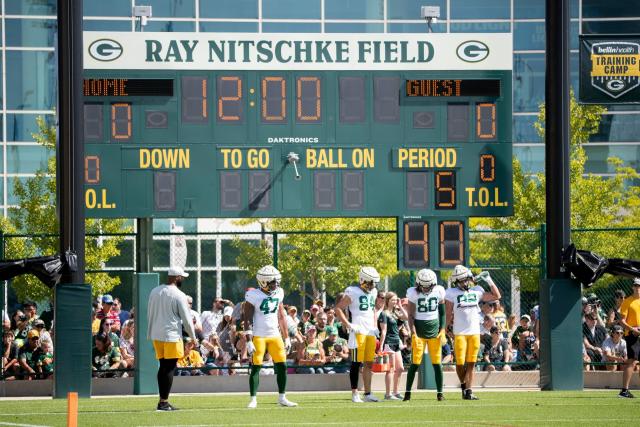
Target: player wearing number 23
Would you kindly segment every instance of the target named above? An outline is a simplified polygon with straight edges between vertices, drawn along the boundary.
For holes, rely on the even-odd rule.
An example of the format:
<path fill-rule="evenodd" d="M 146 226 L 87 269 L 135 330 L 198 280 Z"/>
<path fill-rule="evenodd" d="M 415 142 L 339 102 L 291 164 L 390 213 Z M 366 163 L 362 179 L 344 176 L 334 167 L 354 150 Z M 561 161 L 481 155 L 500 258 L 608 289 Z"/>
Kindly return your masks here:
<path fill-rule="evenodd" d="M 257 392 L 259 384 L 259 373 L 267 350 L 273 359 L 279 392 L 279 405 L 287 407 L 297 406 L 297 404 L 288 400 L 285 396 L 286 384 L 286 347 L 290 348 L 286 318 L 286 314 L 283 307 L 284 292 L 280 286 L 281 274 L 275 267 L 268 265 L 259 269 L 256 275 L 259 289 L 252 289 L 246 292 L 243 316 L 244 328 L 247 339 L 247 349 L 252 358 L 252 366 L 249 378 L 251 399 L 248 408 L 257 408 Z"/>
<path fill-rule="evenodd" d="M 375 354 L 376 339 L 379 335 L 374 311 L 377 294 L 377 286 L 381 278 L 374 267 L 361 267 L 359 274 L 359 286 L 350 286 L 345 290 L 344 295 L 337 303 L 335 312 L 342 323 L 350 331 L 349 344 L 351 351 L 351 358 L 350 379 L 352 391 L 352 403 L 363 403 L 357 391 L 360 366 L 364 363 L 363 372 L 363 378 L 365 393 L 364 401 L 377 402 L 378 400 L 371 392 L 371 383 L 372 375 L 371 368 Z M 351 318 L 347 319 L 345 311 L 348 307 Z"/>
<path fill-rule="evenodd" d="M 438 401 L 444 400 L 443 389 L 443 376 L 441 364 L 442 342 L 445 338 L 446 325 L 445 310 L 445 288 L 437 284 L 437 276 L 432 270 L 422 269 L 417 273 L 415 286 L 407 290 L 409 326 L 412 334 L 412 363 L 408 371 L 404 401 L 410 400 L 413 382 L 422 360 L 426 346 L 428 350 L 434 370 Z"/>
<path fill-rule="evenodd" d="M 461 383 L 462 393 L 462 398 L 466 400 L 474 400 L 478 399 L 472 392 L 475 365 L 480 346 L 480 313 L 479 302 L 484 301 L 499 300 L 501 296 L 500 292 L 486 270 L 474 278 L 470 269 L 462 265 L 456 265 L 451 277 L 452 287 L 447 290 L 445 295 L 447 314 L 448 319 L 453 317 L 454 351 L 456 362 L 456 371 Z M 471 286 L 477 283 L 486 283 L 491 291 L 486 292 L 481 285 Z"/>

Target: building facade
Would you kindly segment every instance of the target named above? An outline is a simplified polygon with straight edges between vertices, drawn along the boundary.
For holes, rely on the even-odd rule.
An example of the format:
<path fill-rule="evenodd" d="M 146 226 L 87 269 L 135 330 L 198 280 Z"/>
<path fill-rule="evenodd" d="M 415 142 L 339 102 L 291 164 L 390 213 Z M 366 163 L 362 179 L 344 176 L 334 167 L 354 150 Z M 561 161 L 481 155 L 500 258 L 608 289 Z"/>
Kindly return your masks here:
<path fill-rule="evenodd" d="M 528 172 L 538 172 L 544 169 L 544 145 L 533 126 L 539 106 L 544 100 L 545 43 L 544 0 L 148 0 L 84 0 L 84 30 L 136 32 L 138 23 L 132 15 L 133 5 L 152 5 L 154 14 L 143 31 L 176 32 L 312 33 L 373 33 L 393 35 L 399 33 L 427 33 L 427 25 L 419 14 L 422 5 L 440 6 L 441 18 L 431 26 L 435 33 L 488 32 L 512 33 L 514 41 L 513 68 L 513 130 L 514 152 Z M 56 0 L 1 0 L 1 76 L 0 97 L 2 101 L 0 167 L 0 208 L 5 216 L 16 201 L 13 191 L 14 181 L 28 178 L 45 163 L 49 153 L 35 143 L 32 134 L 37 129 L 36 118 L 43 115 L 49 123 L 54 123 L 57 89 L 55 45 L 56 41 Z M 619 157 L 629 166 L 640 170 L 640 106 L 614 106 L 604 115 L 599 132 L 586 147 L 588 172 L 604 175 L 612 173 L 606 159 L 611 156 Z M 640 34 L 640 1 L 571 0 L 571 76 L 573 89 L 578 90 L 578 34 Z M 201 228 L 195 220 L 178 221 L 185 231 L 195 231 Z M 169 231 L 169 222 L 159 222 L 158 231 Z M 216 242 L 218 254 L 221 258 L 220 242 Z"/>

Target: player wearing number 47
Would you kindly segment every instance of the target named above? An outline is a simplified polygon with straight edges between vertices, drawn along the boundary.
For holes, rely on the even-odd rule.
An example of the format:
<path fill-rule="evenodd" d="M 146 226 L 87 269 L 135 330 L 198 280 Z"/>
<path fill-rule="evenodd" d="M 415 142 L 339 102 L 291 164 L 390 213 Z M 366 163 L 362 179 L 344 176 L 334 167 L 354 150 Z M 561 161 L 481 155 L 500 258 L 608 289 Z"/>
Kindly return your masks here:
<path fill-rule="evenodd" d="M 409 324 L 412 336 L 411 342 L 412 354 L 412 363 L 408 371 L 406 385 L 406 391 L 403 401 L 411 400 L 411 390 L 415 377 L 423 358 L 426 345 L 433 366 L 437 392 L 437 401 L 444 401 L 443 388 L 443 375 L 441 363 L 442 345 L 446 340 L 445 333 L 446 329 L 445 306 L 445 288 L 437 284 L 438 280 L 435 272 L 429 269 L 423 269 L 417 272 L 415 286 L 407 290 L 407 298 L 409 302 L 408 312 Z"/>
<path fill-rule="evenodd" d="M 376 340 L 379 335 L 375 315 L 375 302 L 377 295 L 377 286 L 380 281 L 380 276 L 374 267 L 362 267 L 359 273 L 359 285 L 349 287 L 345 290 L 344 295 L 337 303 L 335 311 L 337 316 L 350 333 L 348 345 L 351 350 L 350 378 L 352 393 L 352 403 L 363 403 L 357 391 L 360 367 L 364 362 L 363 377 L 365 393 L 364 402 L 378 402 L 377 398 L 371 393 L 372 365 L 375 354 Z M 351 315 L 350 322 L 345 313 L 347 307 Z"/>
<path fill-rule="evenodd" d="M 479 305 L 480 301 L 500 300 L 501 296 L 500 292 L 487 272 L 483 271 L 478 276 L 474 277 L 470 269 L 462 265 L 456 265 L 451 277 L 452 287 L 447 290 L 445 295 L 447 316 L 448 321 L 453 317 L 454 349 L 456 364 L 456 372 L 461 383 L 462 395 L 463 400 L 479 400 L 472 392 L 475 365 L 480 346 L 480 310 Z M 479 284 L 486 283 L 490 290 L 486 292 Z"/>
<path fill-rule="evenodd" d="M 287 375 L 286 370 L 286 355 L 291 346 L 288 331 L 285 311 L 283 305 L 284 293 L 280 286 L 281 274 L 274 266 L 268 265 L 257 270 L 256 278 L 260 289 L 250 289 L 245 295 L 245 303 L 243 307 L 243 322 L 247 343 L 248 352 L 252 359 L 252 365 L 249 377 L 250 393 L 251 398 L 247 408 L 257 408 L 257 392 L 259 384 L 259 374 L 266 350 L 272 357 L 277 378 L 279 397 L 278 403 L 282 406 L 289 407 L 297 406 L 297 404 L 288 400 L 285 395 Z M 253 331 L 250 329 L 253 324 Z"/>

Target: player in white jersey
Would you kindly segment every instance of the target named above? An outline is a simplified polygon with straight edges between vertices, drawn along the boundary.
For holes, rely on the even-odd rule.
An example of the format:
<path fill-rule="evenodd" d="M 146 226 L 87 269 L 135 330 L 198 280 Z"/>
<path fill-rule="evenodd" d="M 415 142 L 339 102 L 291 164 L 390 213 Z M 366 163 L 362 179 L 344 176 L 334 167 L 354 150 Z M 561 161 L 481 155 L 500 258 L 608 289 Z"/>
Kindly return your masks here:
<path fill-rule="evenodd" d="M 434 370 L 438 401 L 444 400 L 443 389 L 443 375 L 441 361 L 443 339 L 446 343 L 445 291 L 444 287 L 437 284 L 437 276 L 432 270 L 422 269 L 417 273 L 415 287 L 408 288 L 406 296 L 409 302 L 408 312 L 409 324 L 412 335 L 412 362 L 407 373 L 406 390 L 403 401 L 410 401 L 413 382 L 423 358 L 425 347 L 427 347 Z"/>
<path fill-rule="evenodd" d="M 500 292 L 487 272 L 482 272 L 475 279 L 470 269 L 461 265 L 456 265 L 452 275 L 452 287 L 447 290 L 445 295 L 447 312 L 447 319 L 453 317 L 454 351 L 456 362 L 456 371 L 461 383 L 462 397 L 466 400 L 475 400 L 479 399 L 472 392 L 475 365 L 480 346 L 480 301 L 492 301 L 501 299 Z M 491 291 L 486 292 L 480 285 L 472 286 L 476 283 L 486 283 Z"/>
<path fill-rule="evenodd" d="M 371 368 L 375 354 L 376 339 L 379 334 L 374 310 L 377 293 L 376 287 L 380 280 L 378 272 L 372 267 L 362 267 L 359 273 L 359 286 L 351 286 L 346 289 L 342 298 L 337 302 L 335 312 L 342 323 L 350 332 L 349 346 L 352 350 L 351 359 L 350 377 L 352 393 L 352 401 L 356 403 L 363 403 L 357 391 L 360 366 L 364 363 L 363 376 L 365 394 L 364 401 L 375 402 L 379 401 L 371 392 L 371 383 L 372 375 Z M 348 320 L 345 311 L 348 307 L 352 320 Z"/>
<path fill-rule="evenodd" d="M 279 393 L 279 405 L 289 407 L 297 406 L 297 404 L 288 400 L 285 395 L 287 375 L 286 370 L 286 353 L 291 344 L 289 339 L 285 311 L 283 307 L 284 292 L 280 287 L 281 273 L 274 267 L 268 264 L 257 271 L 256 278 L 260 289 L 247 290 L 243 312 L 244 331 L 247 336 L 247 346 L 249 354 L 252 355 L 252 365 L 249 377 L 251 399 L 248 408 L 257 408 L 257 392 L 259 385 L 259 374 L 263 361 L 265 350 L 269 352 L 273 360 L 276 374 Z M 250 329 L 253 323 L 253 330 Z"/>

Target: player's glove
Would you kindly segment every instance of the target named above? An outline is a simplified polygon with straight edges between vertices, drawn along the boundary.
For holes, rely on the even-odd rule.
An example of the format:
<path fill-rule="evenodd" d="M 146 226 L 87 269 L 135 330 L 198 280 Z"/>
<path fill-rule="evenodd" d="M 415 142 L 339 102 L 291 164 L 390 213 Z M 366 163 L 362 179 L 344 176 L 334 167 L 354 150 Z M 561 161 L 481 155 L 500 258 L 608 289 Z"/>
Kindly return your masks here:
<path fill-rule="evenodd" d="M 476 276 L 475 276 L 474 280 L 478 283 L 478 282 L 484 284 L 488 285 L 490 279 L 491 279 L 490 275 L 488 271 L 482 271 L 481 273 Z"/>
<path fill-rule="evenodd" d="M 291 340 L 288 336 L 284 341 L 285 350 L 287 354 L 291 351 L 291 345 L 292 347 Z"/>
<path fill-rule="evenodd" d="M 256 348 L 252 341 L 248 341 L 246 346 L 248 355 L 250 356 L 254 355 L 253 354 L 256 350 Z"/>
<path fill-rule="evenodd" d="M 441 346 L 444 346 L 447 342 L 447 338 L 444 329 L 441 329 L 439 332 L 437 337 L 440 341 Z"/>

